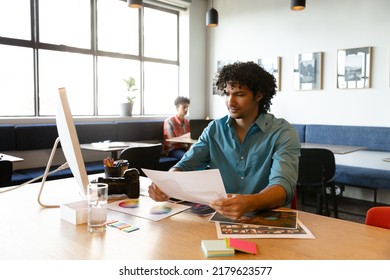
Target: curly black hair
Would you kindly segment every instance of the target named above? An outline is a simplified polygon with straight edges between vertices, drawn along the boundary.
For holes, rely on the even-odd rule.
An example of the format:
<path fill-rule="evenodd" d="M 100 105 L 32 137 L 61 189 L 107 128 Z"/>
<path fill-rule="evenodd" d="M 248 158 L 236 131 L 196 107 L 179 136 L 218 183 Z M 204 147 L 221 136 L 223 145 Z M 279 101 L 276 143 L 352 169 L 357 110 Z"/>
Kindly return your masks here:
<path fill-rule="evenodd" d="M 220 95 L 225 95 L 225 89 L 228 84 L 233 86 L 236 85 L 241 86 L 245 85 L 255 94 L 260 91 L 264 96 L 259 104 L 259 110 L 261 113 L 265 113 L 270 110 L 271 100 L 276 93 L 276 81 L 273 75 L 268 72 L 261 66 L 251 61 L 246 62 L 235 62 L 235 63 L 223 66 L 222 68 L 216 76 L 216 81 L 215 85 Z"/>
<path fill-rule="evenodd" d="M 190 104 L 190 99 L 186 97 L 180 96 L 179 96 L 174 100 L 174 104 L 176 107 L 180 104 Z"/>

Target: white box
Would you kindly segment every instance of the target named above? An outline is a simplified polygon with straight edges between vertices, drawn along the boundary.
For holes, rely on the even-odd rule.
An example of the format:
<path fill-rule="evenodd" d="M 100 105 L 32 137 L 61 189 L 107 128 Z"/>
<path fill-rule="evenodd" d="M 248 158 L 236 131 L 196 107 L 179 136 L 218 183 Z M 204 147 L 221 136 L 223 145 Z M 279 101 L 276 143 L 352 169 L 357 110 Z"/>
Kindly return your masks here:
<path fill-rule="evenodd" d="M 82 200 L 84 201 L 79 201 L 60 205 L 60 212 L 61 218 L 73 224 L 77 225 L 87 223 L 88 215 L 88 205 L 86 200 Z"/>

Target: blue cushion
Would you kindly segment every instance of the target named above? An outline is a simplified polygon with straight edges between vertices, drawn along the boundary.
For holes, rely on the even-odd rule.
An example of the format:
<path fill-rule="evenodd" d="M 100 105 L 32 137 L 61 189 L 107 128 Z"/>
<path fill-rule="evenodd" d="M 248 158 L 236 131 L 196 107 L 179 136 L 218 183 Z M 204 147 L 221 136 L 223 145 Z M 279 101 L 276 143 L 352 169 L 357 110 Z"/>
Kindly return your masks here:
<path fill-rule="evenodd" d="M 390 171 L 376 169 L 357 167 L 341 165 L 337 165 L 336 168 L 335 182 L 346 185 L 361 187 L 377 189 L 381 188 L 385 188 L 390 189 Z"/>
<path fill-rule="evenodd" d="M 14 125 L 0 125 L 0 151 L 14 150 L 16 149 L 15 134 L 15 129 Z"/>
<path fill-rule="evenodd" d="M 32 179 L 43 175 L 45 171 L 46 167 L 39 167 L 37 168 L 32 168 L 16 170 L 13 173 L 12 178 L 11 185 L 18 185 Z M 94 162 L 90 162 L 86 163 L 86 168 L 87 174 L 95 174 L 104 172 L 104 167 L 101 161 L 96 161 Z M 52 174 L 47 177 L 47 181 L 51 180 L 71 177 L 73 176 L 72 171 L 68 168 Z M 50 167 L 50 172 L 58 167 L 57 166 Z M 37 182 L 41 182 L 41 179 L 36 181 Z"/>
<path fill-rule="evenodd" d="M 55 124 L 29 124 L 27 125 L 15 125 L 16 145 L 16 150 L 28 150 L 45 149 L 52 148 L 56 139 L 58 135 L 57 129 Z"/>
<path fill-rule="evenodd" d="M 292 125 L 296 128 L 298 135 L 299 139 L 301 143 L 305 142 L 305 129 L 306 125 L 302 124 L 294 124 Z"/>
<path fill-rule="evenodd" d="M 117 132 L 117 136 L 119 141 L 132 141 L 153 140 L 160 140 L 162 143 L 163 137 L 163 121 L 159 120 L 138 120 L 136 121 L 117 121 L 116 124 Z"/>
<path fill-rule="evenodd" d="M 384 151 L 390 151 L 390 127 L 376 127 L 354 126 L 326 125 L 306 125 L 305 142 L 312 143 L 332 144 L 336 145 L 355 146 L 362 146 L 369 150 Z"/>
<path fill-rule="evenodd" d="M 163 171 L 167 171 L 179 161 L 177 158 L 171 157 L 161 156 L 158 164 L 157 169 Z"/>
<path fill-rule="evenodd" d="M 115 123 L 113 122 L 101 122 L 97 123 L 79 123 L 75 124 L 78 137 L 80 144 L 89 143 L 103 141 L 107 140 L 116 141 L 117 137 Z"/>

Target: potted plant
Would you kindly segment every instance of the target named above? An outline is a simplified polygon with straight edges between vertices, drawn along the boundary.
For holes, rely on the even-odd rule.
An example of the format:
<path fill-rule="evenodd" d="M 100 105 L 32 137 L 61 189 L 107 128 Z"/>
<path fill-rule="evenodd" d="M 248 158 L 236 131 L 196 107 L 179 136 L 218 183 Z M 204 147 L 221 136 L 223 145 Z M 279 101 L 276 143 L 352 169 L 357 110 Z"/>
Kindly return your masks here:
<path fill-rule="evenodd" d="M 120 115 L 123 116 L 132 116 L 132 111 L 135 97 L 134 92 L 138 89 L 134 86 L 136 86 L 136 82 L 134 78 L 131 76 L 130 76 L 127 78 L 122 80 L 125 82 L 127 92 L 125 96 L 125 100 L 122 104 L 121 102 L 121 111 Z"/>

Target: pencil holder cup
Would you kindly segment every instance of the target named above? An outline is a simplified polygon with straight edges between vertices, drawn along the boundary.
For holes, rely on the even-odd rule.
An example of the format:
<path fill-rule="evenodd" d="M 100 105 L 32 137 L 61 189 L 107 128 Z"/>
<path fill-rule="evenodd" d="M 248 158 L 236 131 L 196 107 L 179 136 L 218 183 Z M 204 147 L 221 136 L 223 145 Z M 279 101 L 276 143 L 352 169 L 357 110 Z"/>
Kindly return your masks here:
<path fill-rule="evenodd" d="M 122 161 L 118 163 L 121 169 L 120 174 L 120 176 L 124 177 L 123 176 L 125 171 L 129 168 L 129 164 L 127 160 L 122 160 Z"/>
<path fill-rule="evenodd" d="M 105 166 L 104 169 L 105 176 L 106 178 L 111 177 L 120 177 L 122 175 L 121 172 L 122 169 L 121 166 L 115 166 L 111 167 Z"/>

